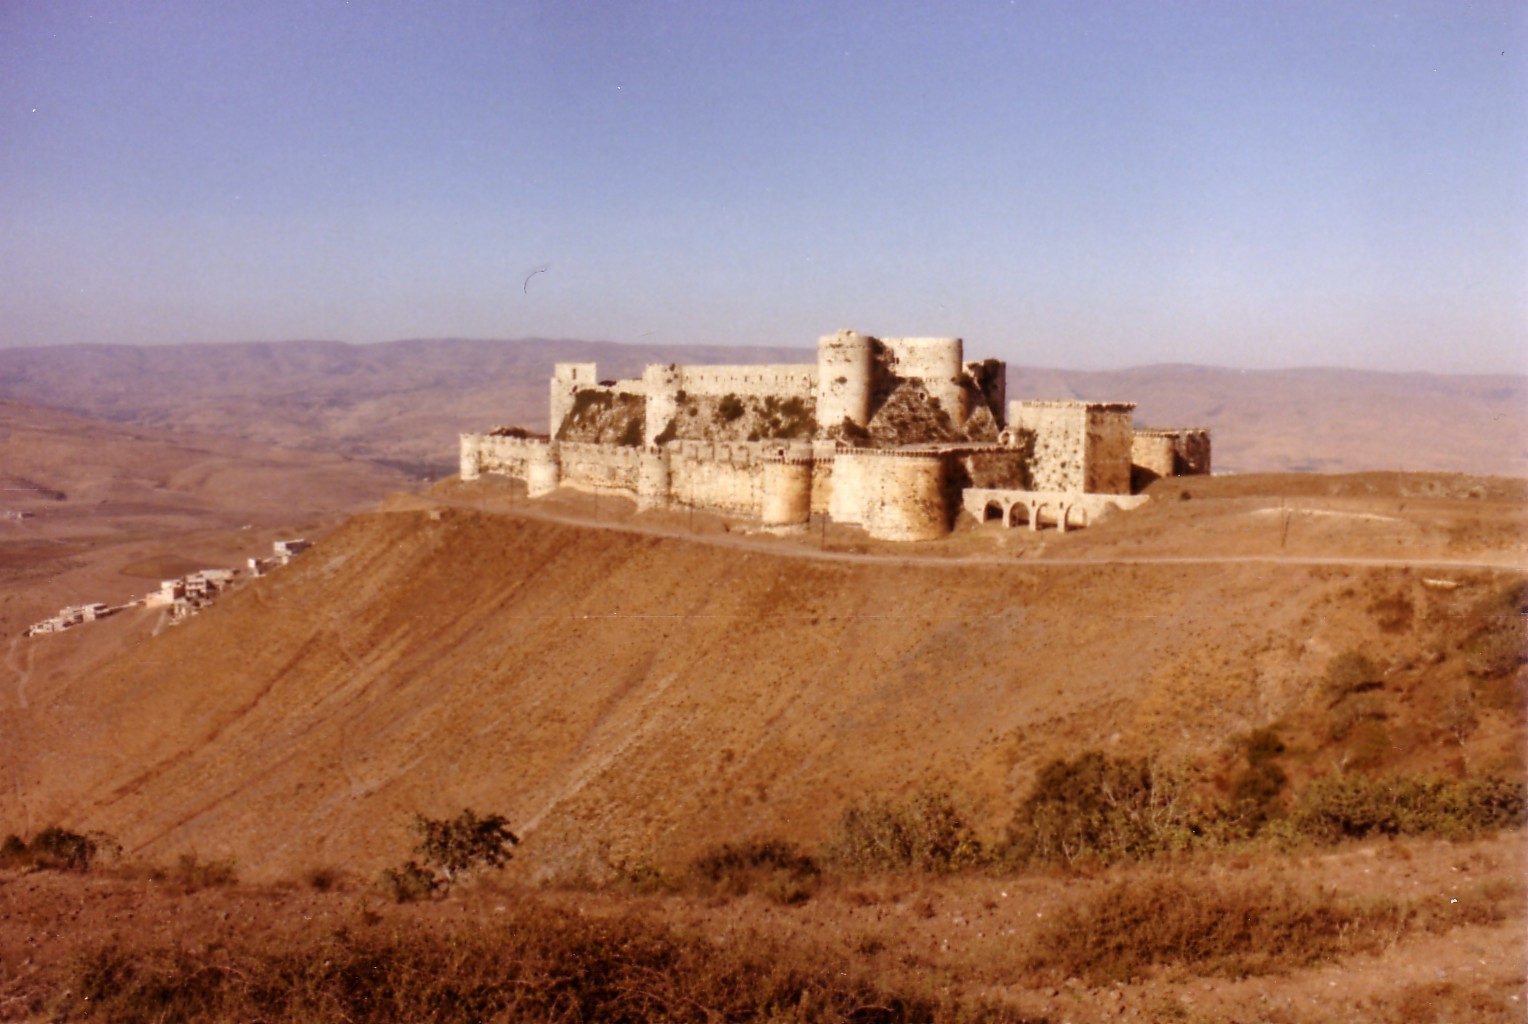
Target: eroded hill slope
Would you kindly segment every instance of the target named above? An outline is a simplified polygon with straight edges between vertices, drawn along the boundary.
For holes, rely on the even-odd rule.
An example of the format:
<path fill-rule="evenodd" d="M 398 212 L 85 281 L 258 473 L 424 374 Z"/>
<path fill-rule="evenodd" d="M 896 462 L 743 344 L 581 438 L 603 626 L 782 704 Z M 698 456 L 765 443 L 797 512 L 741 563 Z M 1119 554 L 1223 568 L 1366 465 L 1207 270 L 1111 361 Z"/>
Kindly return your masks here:
<path fill-rule="evenodd" d="M 537 871 L 568 872 L 604 858 L 680 857 L 722 839 L 765 835 L 820 840 L 845 803 L 944 782 L 962 792 L 989 826 L 1001 824 L 1020 788 L 1044 759 L 1089 748 L 1204 754 L 1252 727 L 1319 714 L 1318 678 L 1334 655 L 1357 646 L 1385 666 L 1394 701 L 1394 760 L 1436 769 L 1458 759 L 1432 713 L 1465 671 L 1448 648 L 1450 623 L 1511 576 L 1459 570 L 1444 590 L 1411 571 L 1270 564 L 1052 566 L 993 561 L 906 565 L 838 562 L 595 529 L 455 507 L 404 506 L 356 517 L 287 569 L 238 591 L 186 625 L 146 639 L 147 620 L 116 619 L 98 628 L 122 631 L 119 656 L 81 674 L 41 647 L 23 696 L 5 691 L 0 818 L 32 829 L 53 821 L 114 832 L 131 851 L 160 860 L 187 850 L 235 858 L 250 878 L 326 863 L 371 870 L 406 853 L 411 813 L 451 814 L 465 806 L 507 813 L 527 838 L 519 863 Z M 1470 770 L 1521 770 L 1519 739 L 1502 715 L 1485 708 Z M 1290 769 L 1327 770 L 1328 752 L 1312 748 Z M 1400 600 L 1413 610 L 1402 629 L 1384 615 Z"/>

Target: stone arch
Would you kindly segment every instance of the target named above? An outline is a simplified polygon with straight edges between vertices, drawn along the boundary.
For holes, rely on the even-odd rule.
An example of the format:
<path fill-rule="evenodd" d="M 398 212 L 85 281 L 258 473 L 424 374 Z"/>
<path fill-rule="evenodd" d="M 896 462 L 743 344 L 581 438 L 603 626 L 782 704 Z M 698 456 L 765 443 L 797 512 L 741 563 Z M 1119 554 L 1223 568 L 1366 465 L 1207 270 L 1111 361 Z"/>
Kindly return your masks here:
<path fill-rule="evenodd" d="M 1034 505 L 1031 510 L 1031 521 L 1032 529 L 1038 530 L 1043 528 L 1047 525 L 1054 527 L 1059 525 L 1054 506 L 1048 503 L 1041 502 Z"/>
<path fill-rule="evenodd" d="M 1009 527 L 1017 527 L 1021 525 L 1030 525 L 1032 521 L 1028 504 L 1022 501 L 1016 501 L 1009 508 L 1006 522 Z"/>
<path fill-rule="evenodd" d="M 1005 511 L 1000 502 L 994 499 L 987 502 L 984 508 L 982 518 L 984 522 L 996 520 L 1003 520 L 1005 517 Z"/>
<path fill-rule="evenodd" d="M 1066 528 L 1082 528 L 1088 526 L 1088 514 L 1086 509 L 1079 505 L 1073 504 L 1066 509 L 1064 515 L 1064 521 Z"/>

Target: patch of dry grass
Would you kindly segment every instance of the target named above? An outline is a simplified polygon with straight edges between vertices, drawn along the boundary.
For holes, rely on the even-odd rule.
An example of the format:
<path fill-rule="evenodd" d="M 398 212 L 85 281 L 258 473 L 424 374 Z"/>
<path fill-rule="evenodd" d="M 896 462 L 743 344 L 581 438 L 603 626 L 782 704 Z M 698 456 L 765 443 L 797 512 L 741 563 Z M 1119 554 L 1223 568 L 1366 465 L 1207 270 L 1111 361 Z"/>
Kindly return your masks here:
<path fill-rule="evenodd" d="M 75 956 L 63 995 L 50 1005 L 30 1008 L 55 1020 L 296 1021 L 392 1022 L 399 1021 L 670 1022 L 754 1021 L 883 1024 L 917 1021 L 1023 1021 L 1022 1015 L 999 1008 L 958 1004 L 951 999 L 888 990 L 853 967 L 818 951 L 759 936 L 721 946 L 630 914 L 590 918 L 528 900 L 489 922 L 469 921 L 442 928 L 362 922 L 321 937 L 263 945 L 255 941 L 189 948 L 175 943 L 134 945 L 131 941 L 94 946 Z"/>
<path fill-rule="evenodd" d="M 1076 976 L 1098 984 L 1130 979 L 1158 966 L 1184 966 L 1199 974 L 1247 975 L 1297 968 L 1337 954 L 1380 951 L 1420 924 L 1418 908 L 1386 898 L 1352 899 L 1283 882 L 1249 879 L 1224 880 L 1190 879 L 1178 873 L 1153 873 L 1122 879 L 1053 915 L 1032 937 L 1028 966 L 1061 977 Z"/>

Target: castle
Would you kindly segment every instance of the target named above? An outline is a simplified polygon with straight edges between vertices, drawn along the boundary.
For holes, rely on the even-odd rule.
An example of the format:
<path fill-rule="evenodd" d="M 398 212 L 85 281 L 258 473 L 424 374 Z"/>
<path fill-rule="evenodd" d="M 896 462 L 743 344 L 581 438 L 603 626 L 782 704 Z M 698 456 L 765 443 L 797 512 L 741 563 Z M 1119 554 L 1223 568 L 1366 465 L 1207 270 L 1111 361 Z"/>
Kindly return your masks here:
<path fill-rule="evenodd" d="M 556 363 L 550 391 L 550 437 L 511 427 L 460 435 L 460 479 L 496 473 L 524 480 L 532 497 L 563 487 L 630 494 L 642 508 L 691 507 L 754 518 L 771 530 L 799 529 L 815 515 L 861 526 L 874 538 L 923 541 L 947 535 L 961 514 L 1037 529 L 1083 527 L 1110 510 L 1135 507 L 1147 499 L 1139 491 L 1154 478 L 1210 472 L 1210 437 L 1204 429 L 1135 430 L 1132 403 L 1068 401 L 1006 401 L 1006 365 L 995 359 L 966 363 L 960 338 L 876 338 L 846 330 L 819 339 L 817 364 L 725 366 L 649 365 L 639 379 L 600 381 L 593 363 Z"/>

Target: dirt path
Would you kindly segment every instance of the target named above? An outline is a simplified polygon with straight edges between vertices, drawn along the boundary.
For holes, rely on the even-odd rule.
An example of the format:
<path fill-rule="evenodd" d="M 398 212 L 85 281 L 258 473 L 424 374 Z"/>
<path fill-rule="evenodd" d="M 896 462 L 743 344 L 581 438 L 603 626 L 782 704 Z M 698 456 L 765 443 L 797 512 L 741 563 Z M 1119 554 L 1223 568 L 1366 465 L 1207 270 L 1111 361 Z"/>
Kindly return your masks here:
<path fill-rule="evenodd" d="M 760 540 L 737 534 L 700 534 L 650 523 L 637 524 L 579 516 L 524 504 L 508 505 L 431 496 L 424 501 L 481 512 L 638 535 L 685 540 L 692 543 L 763 553 L 780 557 L 838 563 L 945 567 L 959 570 L 1008 568 L 1017 565 L 1041 567 L 1271 565 L 1289 566 L 1434 570 L 1439 571 L 1476 570 L 1528 572 L 1528 561 L 1488 561 L 1461 559 L 1396 558 L 1272 555 L 1135 556 L 1105 555 L 1074 557 L 1044 555 L 999 557 L 896 555 L 827 550 L 776 540 Z"/>

